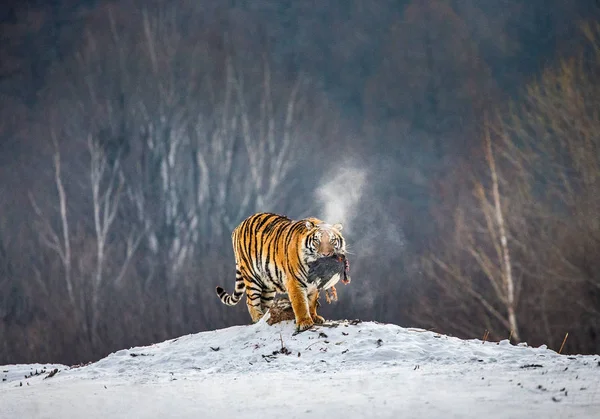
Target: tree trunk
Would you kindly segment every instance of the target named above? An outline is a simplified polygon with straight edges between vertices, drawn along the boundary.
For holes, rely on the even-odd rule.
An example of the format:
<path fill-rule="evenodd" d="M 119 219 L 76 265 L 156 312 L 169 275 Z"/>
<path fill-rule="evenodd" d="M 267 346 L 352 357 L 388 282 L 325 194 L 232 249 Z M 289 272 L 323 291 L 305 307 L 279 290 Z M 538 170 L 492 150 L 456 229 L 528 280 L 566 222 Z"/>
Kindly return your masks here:
<path fill-rule="evenodd" d="M 502 252 L 502 273 L 505 291 L 505 300 L 507 311 L 509 324 L 511 328 L 511 334 L 515 341 L 520 342 L 520 337 L 515 310 L 514 292 L 514 283 L 512 273 L 512 268 L 504 217 L 501 206 L 501 202 L 498 179 L 489 131 L 486 119 L 486 155 L 491 172 L 494 203 L 495 214 L 500 236 L 500 241 Z"/>

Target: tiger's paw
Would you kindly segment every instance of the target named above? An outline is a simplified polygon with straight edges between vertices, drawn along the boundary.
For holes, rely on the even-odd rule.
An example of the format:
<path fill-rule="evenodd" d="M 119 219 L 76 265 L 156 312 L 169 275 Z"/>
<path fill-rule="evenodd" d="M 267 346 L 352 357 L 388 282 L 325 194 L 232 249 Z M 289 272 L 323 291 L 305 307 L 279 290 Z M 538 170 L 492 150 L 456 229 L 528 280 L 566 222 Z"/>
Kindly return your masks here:
<path fill-rule="evenodd" d="M 326 321 L 325 320 L 322 316 L 318 315 L 314 315 L 316 316 L 312 316 L 312 321 L 313 319 L 314 324 L 322 324 Z"/>
<path fill-rule="evenodd" d="M 296 332 L 296 333 L 300 333 L 309 329 L 314 325 L 314 321 L 310 318 L 308 318 L 304 320 L 297 321 Z"/>

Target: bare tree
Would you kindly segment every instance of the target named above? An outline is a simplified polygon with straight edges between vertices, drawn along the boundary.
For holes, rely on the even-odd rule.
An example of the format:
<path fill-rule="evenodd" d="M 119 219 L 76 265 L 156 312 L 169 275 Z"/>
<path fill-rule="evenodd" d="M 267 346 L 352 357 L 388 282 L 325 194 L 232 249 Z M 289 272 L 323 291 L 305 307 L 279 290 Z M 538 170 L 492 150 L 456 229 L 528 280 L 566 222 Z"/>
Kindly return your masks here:
<path fill-rule="evenodd" d="M 507 229 L 505 225 L 505 215 L 506 207 L 502 205 L 499 183 L 499 177 L 488 126 L 485 126 L 485 151 L 486 161 L 490 171 L 492 202 L 489 201 L 482 182 L 476 182 L 476 191 L 482 211 L 485 217 L 487 230 L 491 242 L 495 251 L 495 260 L 487 255 L 475 246 L 470 245 L 468 250 L 482 270 L 492 285 L 497 298 L 501 301 L 506 310 L 507 315 L 505 323 L 510 329 L 512 335 L 516 341 L 520 341 L 516 312 L 516 294 L 509 245 L 509 239 Z"/>
<path fill-rule="evenodd" d="M 262 88 L 259 94 L 260 109 L 259 118 L 252 118 L 247 101 L 247 94 L 244 90 L 244 76 L 242 72 L 238 71 L 235 84 L 241 122 L 241 134 L 249 162 L 249 172 L 250 190 L 256 191 L 254 207 L 259 210 L 265 210 L 277 206 L 277 200 L 284 198 L 281 194 L 277 197 L 282 181 L 286 180 L 292 162 L 291 155 L 293 143 L 292 130 L 294 125 L 299 92 L 302 82 L 301 75 L 297 78 L 287 96 L 280 105 L 285 110 L 277 115 L 273 102 L 272 79 L 270 66 L 263 58 L 263 75 Z M 258 127 L 252 129 L 251 119 L 255 120 Z M 281 123 L 277 120 L 280 115 Z"/>
<path fill-rule="evenodd" d="M 532 232 L 534 245 L 525 252 L 527 270 L 532 282 L 538 284 L 544 298 L 535 310 L 539 312 L 549 336 L 557 326 L 565 331 L 580 330 L 579 334 L 571 331 L 570 336 L 584 340 L 583 335 L 597 336 L 589 322 L 597 321 L 600 314 L 597 309 L 600 281 L 595 255 L 600 250 L 600 223 L 597 218 L 600 205 L 600 146 L 597 133 L 600 128 L 597 69 L 600 64 L 600 24 L 591 24 L 582 27 L 588 41 L 585 51 L 561 62 L 557 68 L 547 69 L 537 81 L 529 85 L 524 95 L 523 104 L 515 107 L 505 116 L 500 127 L 506 152 L 503 158 L 511 164 L 511 169 L 515 173 L 517 190 L 528 191 L 530 198 L 526 207 L 531 225 L 537 227 Z M 567 304 L 575 308 L 572 315 L 559 315 L 554 307 Z M 599 342 L 596 338 L 589 348 L 598 347 Z"/>
<path fill-rule="evenodd" d="M 449 238 L 431 254 L 424 259 L 424 266 L 427 276 L 433 279 L 444 291 L 447 297 L 458 300 L 462 306 L 460 316 L 454 315 L 453 329 L 460 324 L 459 318 L 465 320 L 460 329 L 461 333 L 468 332 L 471 336 L 480 334 L 483 326 L 497 336 L 511 336 L 517 343 L 521 338 L 519 330 L 516 311 L 518 291 L 515 285 L 514 272 L 510 248 L 512 237 L 507 226 L 506 216 L 515 216 L 515 212 L 509 209 L 500 188 L 502 184 L 506 185 L 507 179 L 502 177 L 498 167 L 490 133 L 490 128 L 487 124 L 484 128 L 483 149 L 485 165 L 480 172 L 474 171 L 470 174 L 472 192 L 471 196 L 465 196 L 458 200 L 459 204 L 455 211 L 453 222 L 453 237 Z M 475 324 L 472 320 L 474 312 L 478 314 L 480 320 Z"/>
<path fill-rule="evenodd" d="M 58 228 L 54 226 L 52 219 L 54 215 L 46 215 L 37 203 L 35 197 L 30 193 L 30 197 L 33 208 L 38 217 L 41 238 L 42 242 L 57 254 L 61 262 L 64 269 L 64 279 L 69 300 L 75 309 L 76 305 L 72 276 L 71 234 L 70 230 L 69 215 L 67 209 L 67 195 L 64 188 L 61 160 L 61 153 L 55 132 L 51 132 L 52 141 L 54 145 L 54 149 L 52 158 L 54 173 L 54 185 L 56 189 L 56 198 L 58 202 L 58 215 L 60 220 Z"/>
<path fill-rule="evenodd" d="M 485 168 L 470 163 L 473 195 L 460 198 L 453 224 L 452 236 L 440 237 L 436 252 L 424 261 L 424 270 L 435 285 L 429 292 L 453 304 L 447 309 L 454 321 L 448 322 L 434 310 L 417 310 L 417 316 L 438 327 L 473 336 L 484 327 L 496 335 L 507 336 L 498 331 L 511 329 L 513 338 L 557 346 L 567 330 L 573 347 L 585 346 L 587 351 L 598 351 L 597 327 L 600 290 L 596 255 L 600 250 L 600 239 L 598 218 L 600 178 L 600 158 L 597 132 L 600 126 L 596 69 L 600 58 L 599 25 L 585 27 L 589 42 L 586 52 L 563 61 L 555 68 L 549 68 L 523 92 L 521 98 L 499 114 L 500 118 L 492 125 L 484 127 L 484 144 Z M 469 326 L 469 319 L 477 319 L 475 327 Z"/>
<path fill-rule="evenodd" d="M 123 173 L 121 169 L 120 150 L 117 150 L 116 155 L 109 159 L 107 153 L 95 138 L 90 133 L 87 140 L 87 145 L 89 153 L 89 175 L 96 246 L 96 266 L 92 281 L 91 320 L 90 331 L 93 344 L 98 345 L 97 327 L 100 316 L 100 309 L 99 305 L 102 285 L 105 281 L 106 255 L 109 246 L 114 244 L 114 240 L 110 238 L 120 206 L 121 200 L 124 196 L 124 186 L 125 182 Z M 119 285 L 123 280 L 128 267 L 144 234 L 142 229 L 131 228 L 125 235 L 124 242 L 125 254 L 112 280 L 114 284 Z"/>

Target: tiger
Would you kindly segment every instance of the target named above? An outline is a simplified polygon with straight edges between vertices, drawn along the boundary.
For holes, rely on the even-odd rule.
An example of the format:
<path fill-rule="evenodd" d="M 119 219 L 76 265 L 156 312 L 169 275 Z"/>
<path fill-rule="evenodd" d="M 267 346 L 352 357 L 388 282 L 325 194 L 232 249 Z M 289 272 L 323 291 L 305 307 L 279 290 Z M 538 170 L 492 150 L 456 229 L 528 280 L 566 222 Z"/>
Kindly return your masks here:
<path fill-rule="evenodd" d="M 322 324 L 326 320 L 316 312 L 319 293 L 317 286 L 308 280 L 309 264 L 322 257 L 341 255 L 345 257 L 346 243 L 341 233 L 343 224 L 339 223 L 331 225 L 317 218 L 311 217 L 295 221 L 285 216 L 272 213 L 256 213 L 243 221 L 232 231 L 232 240 L 236 268 L 234 293 L 230 295 L 220 286 L 216 286 L 216 293 L 224 305 L 233 306 L 239 302 L 245 290 L 247 307 L 253 323 L 259 321 L 272 304 L 277 293 L 287 293 L 294 313 L 297 333 L 311 328 L 315 324 Z"/>

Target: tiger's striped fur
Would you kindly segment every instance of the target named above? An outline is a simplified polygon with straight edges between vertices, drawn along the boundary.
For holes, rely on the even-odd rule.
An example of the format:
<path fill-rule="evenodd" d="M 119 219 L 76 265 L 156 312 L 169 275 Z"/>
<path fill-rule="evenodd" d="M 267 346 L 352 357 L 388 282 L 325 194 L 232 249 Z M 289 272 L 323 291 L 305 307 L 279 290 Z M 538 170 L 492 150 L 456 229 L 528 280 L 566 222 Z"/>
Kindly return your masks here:
<path fill-rule="evenodd" d="M 330 225 L 316 218 L 310 218 L 294 221 L 284 216 L 271 213 L 258 213 L 245 220 L 231 233 L 236 264 L 236 275 L 234 292 L 231 296 L 221 287 L 216 288 L 217 295 L 225 305 L 235 305 L 240 301 L 245 289 L 247 307 L 253 322 L 257 322 L 272 304 L 276 293 L 288 293 L 295 317 L 298 331 L 306 330 L 316 323 L 323 323 L 325 319 L 317 314 L 316 309 L 319 292 L 315 285 L 308 282 L 308 264 L 318 258 L 338 254 L 345 254 L 345 241 L 340 232 L 342 228 L 341 224 Z"/>

